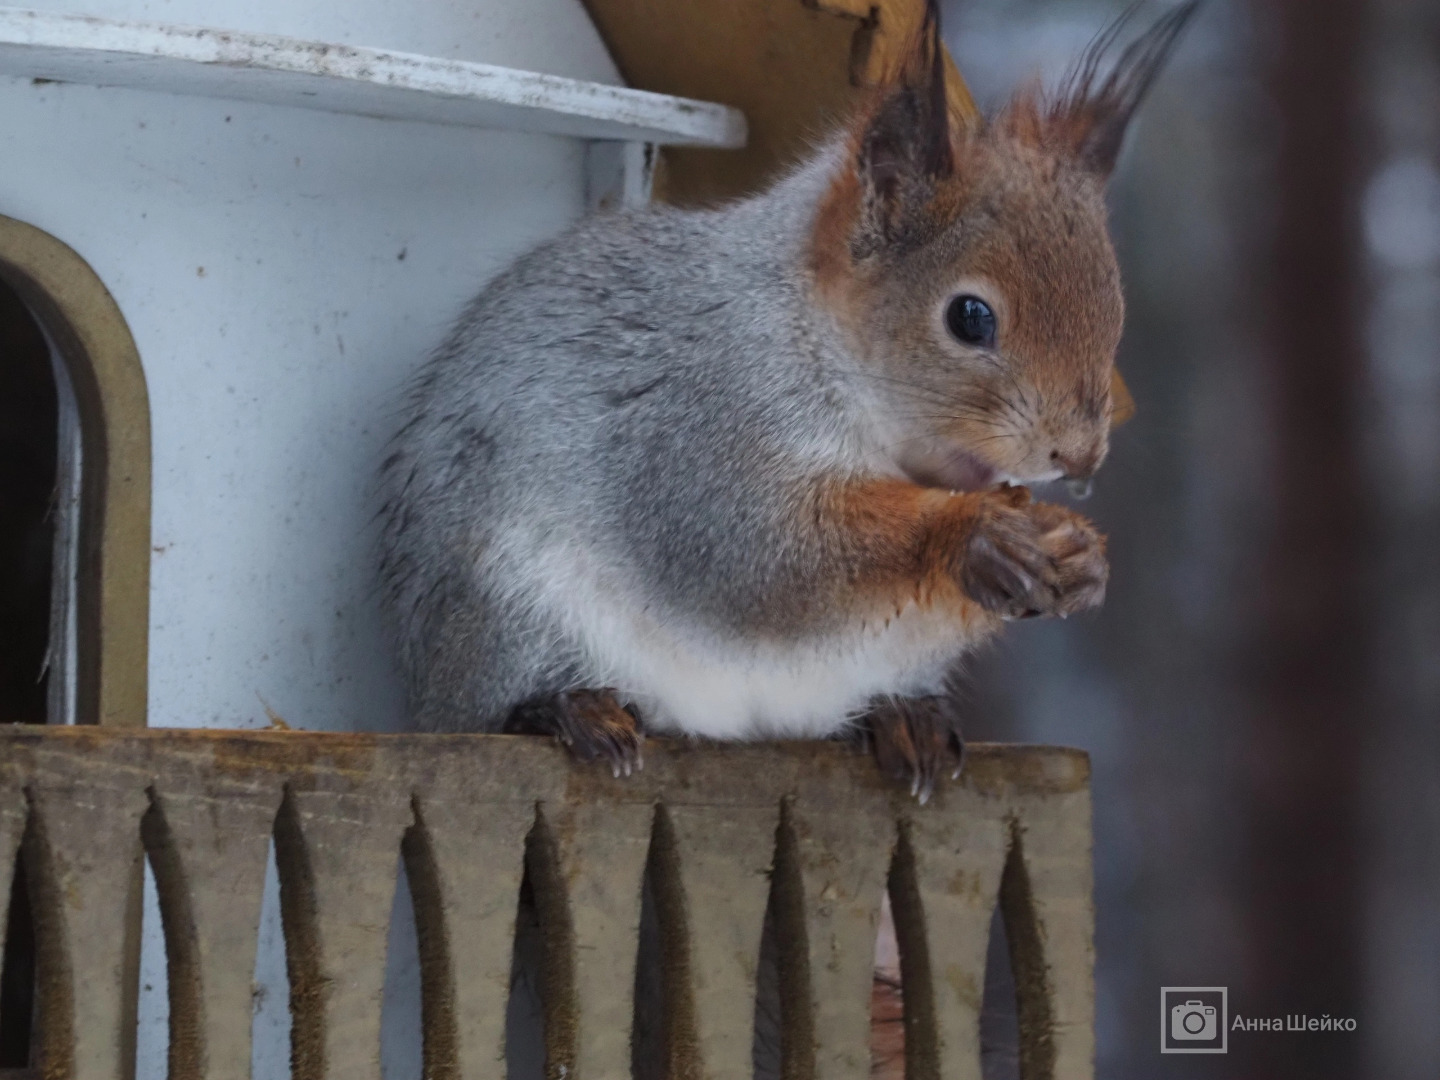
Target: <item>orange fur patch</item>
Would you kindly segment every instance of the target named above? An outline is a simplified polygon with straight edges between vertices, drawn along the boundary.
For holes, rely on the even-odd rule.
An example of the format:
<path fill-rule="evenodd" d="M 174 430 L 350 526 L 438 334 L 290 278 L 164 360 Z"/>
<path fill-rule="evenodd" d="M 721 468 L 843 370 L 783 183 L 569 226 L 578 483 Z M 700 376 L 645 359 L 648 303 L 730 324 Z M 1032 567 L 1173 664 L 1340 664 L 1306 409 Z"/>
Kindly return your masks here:
<path fill-rule="evenodd" d="M 853 277 L 850 244 L 860 209 L 861 191 L 860 180 L 853 169 L 847 167 L 838 174 L 827 191 L 818 209 L 811 237 L 811 267 L 817 288 L 821 295 L 833 303 L 843 303 Z"/>
<path fill-rule="evenodd" d="M 911 604 L 927 609 L 948 609 L 966 628 L 986 626 L 994 618 L 963 593 L 953 574 L 955 554 L 964 546 L 987 494 L 979 493 L 950 494 L 897 479 L 877 479 L 835 486 L 826 496 L 820 512 L 828 519 L 829 533 L 838 534 L 843 545 L 842 560 L 849 568 L 849 585 L 867 606 L 874 604 L 880 618 L 892 618 Z"/>

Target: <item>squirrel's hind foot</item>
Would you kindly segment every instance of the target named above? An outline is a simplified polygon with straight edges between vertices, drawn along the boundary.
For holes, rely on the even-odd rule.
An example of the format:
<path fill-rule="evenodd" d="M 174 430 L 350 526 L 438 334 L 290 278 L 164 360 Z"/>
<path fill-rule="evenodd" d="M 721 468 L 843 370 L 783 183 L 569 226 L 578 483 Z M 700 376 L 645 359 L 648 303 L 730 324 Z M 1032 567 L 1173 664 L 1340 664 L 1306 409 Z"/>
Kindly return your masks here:
<path fill-rule="evenodd" d="M 963 764 L 964 743 L 952 702 L 942 696 L 915 698 L 883 698 L 875 701 L 865 719 L 870 747 L 882 771 L 909 785 L 911 793 L 922 805 L 928 801 L 939 778 L 947 772 L 951 779 L 959 776 Z"/>
<path fill-rule="evenodd" d="M 525 704 L 514 711 L 504 730 L 510 733 L 553 735 L 565 746 L 576 760 L 587 763 L 602 757 L 609 761 L 614 777 L 626 776 L 643 768 L 643 734 L 635 714 L 620 704 L 613 691 L 608 689 L 581 689 L 554 695 Z"/>

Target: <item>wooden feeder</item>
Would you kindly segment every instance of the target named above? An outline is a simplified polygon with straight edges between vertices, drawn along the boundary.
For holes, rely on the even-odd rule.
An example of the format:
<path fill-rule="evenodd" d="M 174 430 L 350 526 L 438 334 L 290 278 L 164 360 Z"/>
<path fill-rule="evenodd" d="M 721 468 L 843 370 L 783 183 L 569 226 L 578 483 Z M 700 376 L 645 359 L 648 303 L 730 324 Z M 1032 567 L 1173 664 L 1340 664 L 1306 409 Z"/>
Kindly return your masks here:
<path fill-rule="evenodd" d="M 980 748 L 962 779 L 922 809 L 881 781 L 870 762 L 838 746 L 657 747 L 628 784 L 572 767 L 554 748 L 518 738 L 375 735 L 404 728 L 403 697 L 376 606 L 371 485 L 404 381 L 487 277 L 592 209 L 662 198 L 693 205 L 755 191 L 865 97 L 917 32 L 919 0 L 419 0 L 403 5 L 304 0 L 168 0 L 160 24 L 147 0 L 30 0 L 28 9 L 0 8 L 0 104 L 7 136 L 0 202 L 0 311 L 20 312 L 30 352 L 2 358 L 51 373 L 50 501 L 31 517 L 50 562 L 45 706 L 21 717 L 58 726 L 0 728 L 0 953 L 3 947 L 13 868 L 24 864 L 39 1009 L 27 1060 L 7 1075 L 0 1014 L 0 1076 L 85 1080 L 209 1078 L 274 1075 L 252 1048 L 251 985 L 288 996 L 294 1080 L 379 1080 L 382 1001 L 409 994 L 424 1022 L 385 1051 L 437 1078 L 496 1076 L 519 877 L 530 863 L 560 981 L 547 1002 L 551 1076 L 627 1076 L 641 879 L 654 844 L 664 847 L 668 995 L 690 1009 L 668 1045 L 676 1076 L 748 1077 L 758 940 L 773 878 L 784 881 L 787 926 L 804 939 L 786 1008 L 790 1060 L 825 1077 L 863 1077 L 876 919 L 888 881 L 905 950 L 908 1047 L 923 1071 L 978 1076 L 977 1014 L 991 914 L 1002 900 L 1011 931 L 1029 1075 L 1089 1076 L 1093 1054 L 1088 765 L 1076 751 Z M 394 990 L 384 975 L 397 887 L 415 913 L 413 981 Z M 283 922 L 286 955 L 257 958 L 256 938 Z M 952 69 L 954 103 L 975 107 Z"/>

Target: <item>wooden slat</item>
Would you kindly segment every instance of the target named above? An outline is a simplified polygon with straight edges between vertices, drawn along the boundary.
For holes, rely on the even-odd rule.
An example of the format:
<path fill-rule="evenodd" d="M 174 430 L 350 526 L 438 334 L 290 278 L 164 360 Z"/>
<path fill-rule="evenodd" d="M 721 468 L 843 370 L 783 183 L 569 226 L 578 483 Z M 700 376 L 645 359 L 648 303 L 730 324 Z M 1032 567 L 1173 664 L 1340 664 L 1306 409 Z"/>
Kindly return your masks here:
<path fill-rule="evenodd" d="M 1043 943 L 1056 1076 L 1086 1080 L 1094 1075 L 1094 927 L 1091 810 L 1088 786 L 1051 799 L 1027 799 L 1017 808 L 1021 833 L 1020 851 L 1027 871 L 1040 938 Z"/>
<path fill-rule="evenodd" d="M 671 805 L 668 811 L 675 835 L 686 916 L 701 1074 L 707 1080 L 744 1080 L 751 1076 L 757 969 L 779 810 L 778 796 L 756 807 Z"/>
<path fill-rule="evenodd" d="M 1093 947 L 1087 762 L 1075 751 L 973 747 L 965 776 L 921 808 L 851 749 L 827 745 L 701 747 L 652 741 L 643 774 L 616 781 L 603 766 L 576 767 L 549 741 L 507 737 L 0 730 L 0 877 L 9 877 L 16 840 L 32 812 L 43 996 L 48 1004 L 41 1043 L 49 1075 L 86 1080 L 123 1080 L 132 1066 L 142 820 L 167 914 L 178 1050 L 171 1074 L 237 1080 L 248 1072 L 249 995 L 266 839 L 283 792 L 276 830 L 292 976 L 296 1080 L 378 1080 L 380 1000 L 401 835 L 415 893 L 426 995 L 427 1078 L 441 1080 L 502 1076 L 502 1032 L 525 837 L 538 819 L 531 874 L 558 983 L 550 1022 L 551 1078 L 628 1076 L 642 881 L 655 821 L 667 923 L 685 928 L 683 965 L 692 1004 L 670 1049 L 686 1076 L 738 1078 L 749 1075 L 755 977 L 780 805 L 785 802 L 783 920 L 807 950 L 788 971 L 809 970 L 809 1001 L 788 1012 L 790 1046 L 826 1080 L 868 1077 L 870 996 L 878 908 L 900 835 L 895 886 L 910 890 L 897 912 L 916 1014 L 909 1031 L 920 1074 L 971 1080 L 978 1074 L 977 1024 L 990 915 L 998 883 L 1024 923 L 1025 985 L 1037 1062 L 1065 1077 L 1089 1078 L 1093 1053 Z"/>
<path fill-rule="evenodd" d="M 388 928 L 393 904 L 401 838 L 412 819 L 408 789 L 397 783 L 386 753 L 368 757 L 366 769 L 316 772 L 291 782 L 281 816 L 294 812 L 309 879 L 302 882 L 289 861 L 282 829 L 277 827 L 276 842 L 284 910 L 288 888 L 310 892 L 295 899 L 308 906 L 314 941 L 294 941 L 287 930 L 287 956 L 293 963 L 297 951 L 315 950 L 298 962 L 311 965 L 318 978 L 314 987 L 292 985 L 292 1061 L 296 1080 L 380 1080 L 380 1014 L 387 954 Z M 299 1010 L 319 1008 L 318 1029 L 307 1039 Z"/>
<path fill-rule="evenodd" d="M 167 955 L 182 955 L 189 970 L 179 970 L 172 959 L 169 975 L 172 1074 L 203 1080 L 247 1080 L 251 1067 L 251 1004 L 257 940 L 269 843 L 282 792 L 279 782 L 267 773 L 236 776 L 195 771 L 193 763 L 176 754 L 171 768 L 158 771 L 154 787 L 156 810 L 163 823 L 150 854 L 165 920 Z"/>
<path fill-rule="evenodd" d="M 867 1080 L 870 1072 L 869 1034 L 875 951 L 880 909 L 897 832 L 889 792 L 874 784 L 827 790 L 822 772 L 802 776 L 798 793 L 791 806 L 790 822 L 795 834 L 803 884 L 814 1029 L 816 1074 L 826 1080 Z"/>
<path fill-rule="evenodd" d="M 427 1040 L 439 1038 L 452 1042 L 453 1062 L 439 1072 L 467 1080 L 485 1080 L 504 1075 L 504 1042 L 513 946 L 512 937 L 524 867 L 525 839 L 535 821 L 536 803 L 558 799 L 563 776 L 559 760 L 537 761 L 524 743 L 497 746 L 482 760 L 460 753 L 441 758 L 415 782 L 417 811 L 433 865 L 433 880 L 410 866 L 411 889 L 436 888 L 437 897 L 416 896 L 417 922 L 432 905 L 440 911 L 445 984 L 434 991 L 448 996 L 449 1017 L 425 1017 Z M 421 925 L 422 968 L 427 964 L 425 926 Z M 517 775 L 527 778 L 523 788 L 516 784 Z"/>
<path fill-rule="evenodd" d="M 133 1076 L 134 1062 L 143 850 L 139 822 L 149 805 L 144 778 L 122 763 L 65 752 L 59 744 L 35 754 L 30 784 L 33 800 L 35 851 L 28 867 L 33 870 L 40 973 L 38 986 L 43 1022 L 40 1034 L 42 1072 L 74 1080 L 115 1080 Z"/>
<path fill-rule="evenodd" d="M 940 1075 L 947 1080 L 981 1080 L 979 1019 L 982 1005 L 989 934 L 1010 833 L 991 801 L 969 789 L 953 788 L 939 792 L 934 812 L 917 812 L 909 816 L 910 850 L 914 860 L 914 876 L 923 912 L 924 931 L 935 1019 Z M 906 998 L 923 991 L 911 985 L 907 971 Z"/>
<path fill-rule="evenodd" d="M 580 799 L 543 807 L 554 841 L 561 874 L 567 886 L 569 912 L 574 935 L 575 1075 L 579 1080 L 603 1080 L 630 1075 L 634 993 L 643 875 L 649 848 L 653 808 L 648 802 L 628 801 L 616 803 Z"/>

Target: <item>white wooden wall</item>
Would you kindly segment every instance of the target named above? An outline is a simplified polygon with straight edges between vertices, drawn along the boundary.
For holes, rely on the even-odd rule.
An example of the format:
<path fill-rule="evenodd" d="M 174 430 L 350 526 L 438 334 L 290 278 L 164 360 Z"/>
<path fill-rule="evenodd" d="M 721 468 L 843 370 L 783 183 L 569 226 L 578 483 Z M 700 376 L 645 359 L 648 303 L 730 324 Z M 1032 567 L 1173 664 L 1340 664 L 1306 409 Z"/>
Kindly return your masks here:
<path fill-rule="evenodd" d="M 48 230 L 80 251 L 113 292 L 136 338 L 149 386 L 155 438 L 149 723 L 154 726 L 263 726 L 270 708 L 296 727 L 381 729 L 397 723 L 402 701 L 375 612 L 367 485 L 391 422 L 385 410 L 405 375 L 437 341 L 461 303 L 510 258 L 574 220 L 583 208 L 583 143 L 574 140 L 391 121 L 216 100 L 8 79 L 0 82 L 5 151 L 0 177 L 0 211 Z M 312 0 L 33 0 L 37 8 L 288 34 L 497 63 L 613 83 L 619 79 L 578 0 L 352 0 L 341 4 Z"/>
<path fill-rule="evenodd" d="M 4 132 L 0 211 L 49 231 L 79 251 L 112 291 L 136 339 L 149 387 L 153 426 L 153 532 L 149 720 L 152 726 L 260 727 L 268 710 L 303 728 L 381 730 L 399 725 L 403 701 L 375 606 L 369 483 L 392 423 L 386 408 L 408 373 L 437 342 L 462 303 L 510 259 L 564 227 L 584 210 L 584 148 L 579 140 L 401 122 L 219 100 L 0 78 L 0 125 Z M 25 0 L 31 9 L 262 32 L 486 62 L 609 83 L 621 81 L 578 0 Z M 141 1080 L 164 1076 L 164 964 L 153 893 L 147 906 L 139 1060 Z M 262 949 L 258 978 L 261 1029 L 285 1016 L 283 954 Z M 404 1076 L 419 1057 L 412 1035 L 386 1045 L 391 1077 Z M 279 1077 L 287 1071 L 283 1043 L 261 1041 L 256 1077 Z M 401 1010 L 415 1006 L 413 972 L 392 972 L 390 993 Z M 261 942 L 279 933 L 267 919 Z"/>

